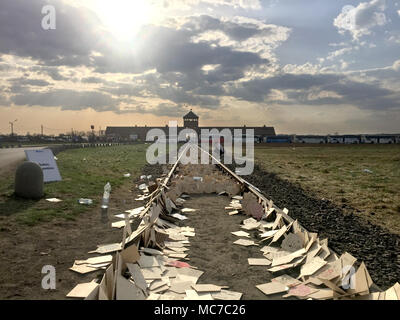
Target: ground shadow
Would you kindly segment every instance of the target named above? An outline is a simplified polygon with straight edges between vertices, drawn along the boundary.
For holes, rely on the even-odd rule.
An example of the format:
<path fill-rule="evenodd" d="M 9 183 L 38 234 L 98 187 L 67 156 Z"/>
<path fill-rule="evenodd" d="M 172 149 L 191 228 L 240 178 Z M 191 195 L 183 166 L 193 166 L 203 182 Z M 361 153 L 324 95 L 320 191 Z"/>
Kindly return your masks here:
<path fill-rule="evenodd" d="M 38 202 L 40 201 L 40 199 L 36 200 L 19 197 L 14 193 L 10 194 L 0 195 L 0 216 L 10 216 L 14 214 L 17 214 L 33 206 Z"/>

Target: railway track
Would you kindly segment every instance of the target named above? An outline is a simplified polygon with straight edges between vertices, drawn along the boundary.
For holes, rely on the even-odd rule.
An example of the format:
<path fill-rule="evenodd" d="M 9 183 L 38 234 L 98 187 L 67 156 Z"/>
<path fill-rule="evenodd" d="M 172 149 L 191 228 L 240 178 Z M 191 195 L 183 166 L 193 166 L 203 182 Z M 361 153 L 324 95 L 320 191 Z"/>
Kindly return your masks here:
<path fill-rule="evenodd" d="M 319 239 L 318 234 L 310 232 L 296 220 L 291 218 L 286 208 L 280 209 L 256 187 L 235 173 L 205 150 L 199 147 L 199 151 L 206 154 L 213 163 L 209 165 L 183 165 L 179 162 L 188 149 L 182 151 L 168 173 L 157 179 L 156 183 L 147 185 L 144 193 L 137 201 L 145 201 L 145 205 L 129 212 L 125 217 L 122 242 L 108 246 L 98 248 L 97 252 L 104 254 L 115 254 L 112 261 L 100 267 L 106 269 L 100 283 L 83 284 L 90 288 L 79 298 L 108 300 L 117 299 L 186 299 L 190 300 L 209 299 L 240 299 L 242 294 L 221 286 L 197 283 L 203 272 L 190 265 L 190 259 L 187 258 L 190 251 L 190 238 L 195 236 L 195 230 L 189 226 L 182 226 L 183 221 L 190 221 L 190 214 L 195 214 L 193 209 L 184 208 L 185 200 L 192 194 L 226 194 L 231 198 L 230 215 L 243 214 L 248 216 L 242 223 L 241 228 L 248 231 L 259 232 L 256 240 L 240 239 L 231 245 L 256 246 L 261 247 L 262 258 L 248 260 L 249 264 L 265 265 L 265 271 L 277 276 L 272 281 L 255 286 L 267 297 L 280 298 L 318 299 L 395 300 L 400 299 L 400 285 L 397 283 L 386 291 L 382 291 L 373 282 L 364 263 L 358 261 L 347 252 L 340 256 L 328 247 L 328 239 Z M 130 220 L 139 218 L 140 222 L 136 230 L 131 230 Z M 78 290 L 74 288 L 68 296 L 73 297 Z M 245 235 L 244 230 L 236 234 Z"/>

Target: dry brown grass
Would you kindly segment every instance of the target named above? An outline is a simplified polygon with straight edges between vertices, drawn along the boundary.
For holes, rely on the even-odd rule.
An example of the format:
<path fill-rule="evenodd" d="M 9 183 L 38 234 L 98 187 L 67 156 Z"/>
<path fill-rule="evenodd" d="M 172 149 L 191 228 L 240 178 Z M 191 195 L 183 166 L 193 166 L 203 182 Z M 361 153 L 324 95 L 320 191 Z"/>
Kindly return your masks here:
<path fill-rule="evenodd" d="M 375 224 L 379 225 L 394 233 L 400 234 L 400 145 L 354 145 L 331 147 L 326 146 L 282 147 L 267 147 L 263 146 L 256 147 L 255 155 L 256 161 L 267 171 L 276 173 L 280 177 L 294 183 L 298 183 L 304 189 L 314 194 L 320 198 L 328 199 L 340 206 L 346 205 L 357 210 L 356 214 L 361 216 Z M 372 173 L 364 171 L 366 169 L 372 171 Z"/>

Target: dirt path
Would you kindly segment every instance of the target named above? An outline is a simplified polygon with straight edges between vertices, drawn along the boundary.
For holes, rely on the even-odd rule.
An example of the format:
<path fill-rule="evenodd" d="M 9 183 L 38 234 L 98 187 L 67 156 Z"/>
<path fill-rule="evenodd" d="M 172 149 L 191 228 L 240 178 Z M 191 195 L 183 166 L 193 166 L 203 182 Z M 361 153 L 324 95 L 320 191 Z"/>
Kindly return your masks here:
<path fill-rule="evenodd" d="M 122 231 L 118 229 L 112 229 L 110 223 L 106 224 L 101 222 L 100 205 L 95 205 L 93 209 L 79 216 L 75 221 L 57 220 L 47 223 L 42 223 L 33 227 L 28 227 L 17 224 L 8 217 L 1 217 L 0 224 L 0 299 L 65 299 L 68 292 L 77 284 L 81 282 L 88 282 L 104 273 L 104 271 L 98 271 L 85 275 L 81 275 L 69 270 L 75 259 L 86 259 L 92 255 L 87 252 L 96 249 L 97 245 L 118 242 L 122 241 Z M 141 204 L 133 200 L 136 193 L 133 183 L 121 188 L 117 192 L 113 192 L 110 198 L 110 209 L 109 216 L 140 206 Z M 41 270 L 44 265 L 53 265 L 56 269 L 56 290 L 43 290 L 41 286 L 42 277 Z M 114 219 L 109 221 L 118 221 Z"/>
<path fill-rule="evenodd" d="M 14 172 L 14 171 L 20 162 L 24 160 L 26 158 L 24 150 L 34 150 L 43 149 L 46 147 L 24 147 L 22 148 L 18 148 L 0 149 L 0 175 L 5 174 L 9 172 Z"/>
<path fill-rule="evenodd" d="M 244 215 L 229 216 L 224 208 L 229 205 L 230 200 L 227 196 L 207 195 L 193 196 L 184 203 L 185 207 L 197 209 L 196 212 L 188 214 L 189 220 L 185 221 L 185 225 L 195 228 L 196 237 L 190 237 L 189 263 L 205 273 L 200 278 L 198 283 L 213 284 L 224 286 L 229 286 L 229 290 L 231 290 L 244 293 L 242 299 L 251 300 L 279 298 L 279 296 L 273 296 L 267 297 L 254 286 L 269 282 L 273 275 L 267 271 L 268 266 L 248 266 L 248 258 L 263 258 L 260 247 L 243 247 L 232 243 L 240 238 L 233 235 L 230 232 L 244 230 L 240 228 L 240 222 L 248 217 Z M 249 231 L 250 234 L 258 231 Z"/>

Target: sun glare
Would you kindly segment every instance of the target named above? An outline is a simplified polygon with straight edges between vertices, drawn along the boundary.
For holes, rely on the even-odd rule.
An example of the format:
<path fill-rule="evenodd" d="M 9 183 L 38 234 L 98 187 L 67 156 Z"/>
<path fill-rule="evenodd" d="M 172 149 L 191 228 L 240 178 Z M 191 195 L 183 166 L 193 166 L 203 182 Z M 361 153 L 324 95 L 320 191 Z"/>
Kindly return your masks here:
<path fill-rule="evenodd" d="M 153 21 L 154 17 L 154 8 L 145 0 L 97 0 L 92 2 L 92 7 L 96 12 L 108 30 L 121 40 L 127 40 L 135 35 L 142 26 Z"/>

